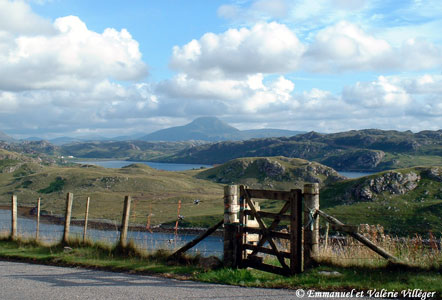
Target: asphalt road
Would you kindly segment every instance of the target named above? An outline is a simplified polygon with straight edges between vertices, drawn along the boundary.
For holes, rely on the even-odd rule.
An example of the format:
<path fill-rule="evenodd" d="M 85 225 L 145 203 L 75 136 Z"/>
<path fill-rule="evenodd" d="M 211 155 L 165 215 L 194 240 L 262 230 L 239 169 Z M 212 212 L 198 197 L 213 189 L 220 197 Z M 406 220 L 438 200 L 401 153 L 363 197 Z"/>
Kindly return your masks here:
<path fill-rule="evenodd" d="M 297 299 L 295 291 L 274 289 L 243 288 L 239 287 L 168 279 L 156 277 L 99 271 L 75 268 L 69 268 L 12 262 L 0 261 L 0 299 L 10 300 L 15 299 L 25 300 L 30 299 L 34 300 L 67 299 L 123 299 L 127 300 L 138 299 L 256 299 L 270 299 L 274 300 Z"/>

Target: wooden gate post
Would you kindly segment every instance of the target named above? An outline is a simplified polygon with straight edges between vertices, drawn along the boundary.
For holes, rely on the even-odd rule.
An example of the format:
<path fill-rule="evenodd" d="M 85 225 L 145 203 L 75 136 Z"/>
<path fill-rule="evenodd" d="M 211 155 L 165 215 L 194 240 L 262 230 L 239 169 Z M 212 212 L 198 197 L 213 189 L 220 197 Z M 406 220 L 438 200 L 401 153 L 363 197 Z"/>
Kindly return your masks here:
<path fill-rule="evenodd" d="M 12 240 L 16 240 L 17 238 L 17 197 L 16 195 L 12 195 L 11 200 L 11 238 Z"/>
<path fill-rule="evenodd" d="M 313 218 L 317 215 L 315 213 L 319 208 L 319 187 L 318 183 L 314 183 L 310 184 L 304 184 L 304 197 L 304 269 L 306 269 L 314 264 L 314 257 L 318 255 L 319 249 L 319 217 Z"/>
<path fill-rule="evenodd" d="M 130 214 L 131 198 L 130 196 L 125 196 L 123 213 L 121 229 L 120 234 L 119 246 L 124 249 L 127 245 L 127 236 L 129 221 Z"/>
<path fill-rule="evenodd" d="M 41 204 L 41 200 L 40 196 L 37 200 L 37 210 L 36 214 L 37 219 L 36 228 L 36 234 L 35 238 L 37 242 L 39 240 L 40 222 Z"/>
<path fill-rule="evenodd" d="M 225 209 L 224 212 L 224 265 L 227 267 L 238 267 L 237 254 L 238 247 L 237 243 L 238 239 L 237 237 L 238 227 L 239 222 L 237 214 L 239 210 L 238 199 L 238 185 L 230 185 L 224 187 L 224 205 Z"/>
<path fill-rule="evenodd" d="M 64 244 L 68 244 L 69 242 L 70 225 L 72 209 L 73 197 L 73 193 L 67 193 L 66 204 L 65 220 L 64 231 L 62 242 Z"/>
<path fill-rule="evenodd" d="M 87 242 L 86 241 L 87 230 L 88 222 L 89 209 L 90 201 L 90 197 L 87 197 L 86 203 L 85 216 L 84 224 L 83 237 L 83 243 Z"/>
<path fill-rule="evenodd" d="M 300 189 L 296 190 L 292 189 L 290 192 L 290 250 L 290 271 L 292 275 L 296 273 L 300 273 L 303 271 L 302 256 L 303 255 L 302 248 L 302 193 Z"/>

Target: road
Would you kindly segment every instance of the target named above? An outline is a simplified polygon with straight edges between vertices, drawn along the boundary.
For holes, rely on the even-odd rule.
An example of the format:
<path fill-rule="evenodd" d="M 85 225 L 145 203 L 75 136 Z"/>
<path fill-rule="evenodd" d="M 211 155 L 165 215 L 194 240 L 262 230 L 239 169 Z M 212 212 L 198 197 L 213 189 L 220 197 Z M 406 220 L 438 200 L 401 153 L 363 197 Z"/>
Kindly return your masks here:
<path fill-rule="evenodd" d="M 288 290 L 272 289 L 244 288 L 232 286 L 175 280 L 150 276 L 137 275 L 73 268 L 58 267 L 23 263 L 0 261 L 0 299 L 10 300 L 17 299 L 23 300 L 30 299 L 34 300 L 67 299 L 103 299 L 107 300 L 116 299 L 132 300 L 137 299 L 231 299 L 270 299 L 275 300 L 296 299 L 295 291 Z"/>

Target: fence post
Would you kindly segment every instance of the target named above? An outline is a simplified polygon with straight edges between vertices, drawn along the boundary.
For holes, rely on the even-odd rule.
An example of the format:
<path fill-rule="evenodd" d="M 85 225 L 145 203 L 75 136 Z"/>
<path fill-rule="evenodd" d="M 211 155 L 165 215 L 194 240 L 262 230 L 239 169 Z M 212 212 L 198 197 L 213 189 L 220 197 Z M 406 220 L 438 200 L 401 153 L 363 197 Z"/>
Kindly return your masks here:
<path fill-rule="evenodd" d="M 72 209 L 73 197 L 73 193 L 67 193 L 66 202 L 65 222 L 64 228 L 64 232 L 62 242 L 63 244 L 67 244 L 69 243 L 69 239 L 70 225 Z"/>
<path fill-rule="evenodd" d="M 306 269 L 314 264 L 314 257 L 318 255 L 319 249 L 319 216 L 315 220 L 313 215 L 319 207 L 319 187 L 318 183 L 313 183 L 311 184 L 305 184 L 304 187 L 304 268 Z"/>
<path fill-rule="evenodd" d="M 13 240 L 17 239 L 17 197 L 16 195 L 12 195 L 11 200 L 11 223 L 11 239 Z"/>
<path fill-rule="evenodd" d="M 303 265 L 302 261 L 303 257 L 302 246 L 302 191 L 298 189 L 292 189 L 290 192 L 290 250 L 290 270 L 292 275 L 296 273 L 301 273 L 303 270 Z"/>
<path fill-rule="evenodd" d="M 238 267 L 237 254 L 237 230 L 239 221 L 237 214 L 239 210 L 238 201 L 238 185 L 230 185 L 224 187 L 224 208 L 225 206 L 224 215 L 224 265 L 227 267 Z"/>
<path fill-rule="evenodd" d="M 40 222 L 41 205 L 41 200 L 40 196 L 37 200 L 37 211 L 36 213 L 37 217 L 36 232 L 36 236 L 35 238 L 37 242 L 39 239 Z"/>
<path fill-rule="evenodd" d="M 131 197 L 129 196 L 125 196 L 123 213 L 121 229 L 119 245 L 121 248 L 125 248 L 127 245 L 127 236 L 129 221 L 130 213 Z"/>
<path fill-rule="evenodd" d="M 87 232 L 88 220 L 89 211 L 90 197 L 87 197 L 86 203 L 85 216 L 84 224 L 83 239 L 83 243 L 85 243 L 86 239 Z"/>

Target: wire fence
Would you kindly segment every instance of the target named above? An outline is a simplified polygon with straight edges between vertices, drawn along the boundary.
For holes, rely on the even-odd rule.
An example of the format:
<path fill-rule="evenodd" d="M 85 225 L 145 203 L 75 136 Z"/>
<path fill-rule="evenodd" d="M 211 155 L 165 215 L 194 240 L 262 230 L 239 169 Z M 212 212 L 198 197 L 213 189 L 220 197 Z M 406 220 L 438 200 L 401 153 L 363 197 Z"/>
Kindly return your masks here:
<path fill-rule="evenodd" d="M 390 210 L 385 212 L 375 211 L 371 212 L 333 213 L 334 217 L 349 225 L 358 225 L 358 231 L 377 245 L 399 258 L 409 262 L 430 265 L 435 262 L 442 264 L 442 230 L 427 230 L 436 223 L 424 215 L 417 216 L 410 213 Z M 132 198 L 129 222 L 128 240 L 132 240 L 136 246 L 143 250 L 152 251 L 161 249 L 175 251 L 203 232 L 201 228 L 183 228 L 187 223 L 187 214 L 192 210 L 199 210 L 203 201 L 196 197 L 170 200 L 154 199 L 146 195 Z M 334 229 L 322 218 L 320 218 L 320 241 L 317 259 L 345 265 L 369 265 L 385 263 L 384 259 L 345 233 Z M 123 199 L 116 203 L 107 202 L 109 207 L 95 206 L 92 197 L 89 213 L 86 237 L 91 240 L 111 244 L 117 243 L 120 237 L 121 219 Z M 49 243 L 57 243 L 62 239 L 63 233 L 64 215 L 52 213 L 63 211 L 65 203 L 59 203 L 57 208 L 42 201 L 42 208 L 39 229 L 39 240 Z M 34 206 L 29 206 L 30 200 L 26 199 L 28 207 L 19 207 L 18 236 L 25 238 L 36 238 L 37 218 Z M 72 209 L 74 213 L 71 223 L 71 238 L 83 239 L 86 204 L 86 195 L 75 196 Z M 212 255 L 220 257 L 223 255 L 223 235 L 219 232 L 204 240 L 189 252 L 208 256 Z M 8 235 L 11 230 L 11 215 L 10 206 L 0 210 L 0 231 Z M 289 246 L 280 241 L 279 247 L 289 250 Z M 282 226 L 277 230 L 285 230 L 288 225 L 281 222 Z"/>
<path fill-rule="evenodd" d="M 176 212 L 168 219 L 175 221 L 162 224 L 157 221 L 155 213 L 163 213 L 153 204 L 146 206 L 137 205 L 141 201 L 146 200 L 138 198 L 132 199 L 129 221 L 127 240 L 133 243 L 138 249 L 150 252 L 161 250 L 175 251 L 194 239 L 202 232 L 205 228 L 186 228 L 180 225 L 185 221 L 180 211 L 183 206 L 196 205 L 187 201 L 184 205 L 180 200 L 168 203 L 168 210 L 173 212 L 172 206 Z M 111 219 L 96 218 L 103 215 L 104 208 L 91 205 L 88 212 L 88 218 L 86 232 L 86 239 L 109 244 L 116 244 L 120 238 L 121 222 L 117 218 Z M 39 241 L 50 244 L 57 243 L 62 240 L 64 229 L 65 216 L 61 214 L 54 214 L 48 206 L 42 205 L 38 234 Z M 37 234 L 37 214 L 36 207 L 28 206 L 19 206 L 18 210 L 17 231 L 17 236 L 26 239 L 34 239 Z M 76 197 L 72 209 L 75 213 L 71 221 L 69 238 L 73 239 L 84 240 L 86 197 Z M 223 241 L 222 234 L 218 232 L 208 237 L 188 252 L 205 256 L 214 256 L 221 257 L 223 253 Z M 0 210 L 0 232 L 7 236 L 11 231 L 12 226 L 11 207 L 4 206 Z M 121 219 L 121 209 L 119 213 Z M 82 216 L 81 211 L 84 211 Z"/>

